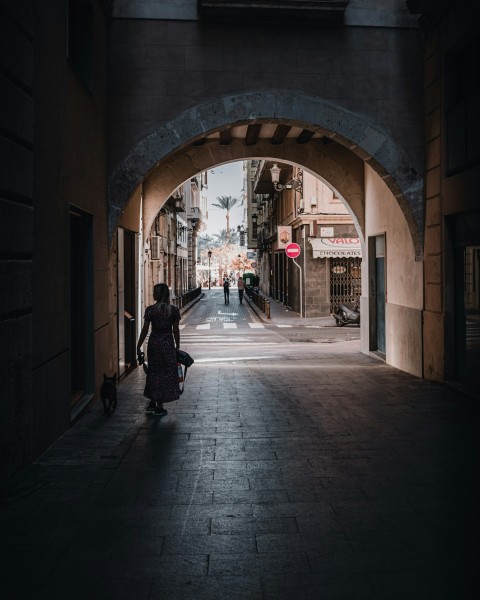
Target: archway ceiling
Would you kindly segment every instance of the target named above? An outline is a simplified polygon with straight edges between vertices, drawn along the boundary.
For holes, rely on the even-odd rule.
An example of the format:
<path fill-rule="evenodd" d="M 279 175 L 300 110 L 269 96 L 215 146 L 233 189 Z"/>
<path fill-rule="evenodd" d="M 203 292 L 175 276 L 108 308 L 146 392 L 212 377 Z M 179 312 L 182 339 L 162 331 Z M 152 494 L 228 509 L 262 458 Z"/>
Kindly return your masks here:
<path fill-rule="evenodd" d="M 197 139 L 194 143 L 196 145 L 201 145 L 210 139 L 217 139 L 221 145 L 229 145 L 233 139 L 242 139 L 247 146 L 255 145 L 259 139 L 268 139 L 274 145 L 279 145 L 287 138 L 294 138 L 300 144 L 306 143 L 313 139 L 324 138 L 327 142 L 331 140 L 322 133 L 299 127 L 286 124 L 266 123 L 252 123 L 252 124 L 236 126 L 224 129 Z"/>
<path fill-rule="evenodd" d="M 363 235 L 365 222 L 364 181 L 364 161 L 344 146 L 329 139 L 320 132 L 315 132 L 299 127 L 282 128 L 282 143 L 271 142 L 278 130 L 278 124 L 266 123 L 254 123 L 256 134 L 254 144 L 248 136 L 248 130 L 252 131 L 251 125 L 232 127 L 232 133 L 227 143 L 225 138 L 221 139 L 221 131 L 206 133 L 202 138 L 198 138 L 159 161 L 143 180 L 144 212 L 144 226 L 146 234 L 163 204 L 179 185 L 200 172 L 225 163 L 253 159 L 263 159 L 276 162 L 282 167 L 295 164 L 318 177 L 344 198 L 359 229 Z M 266 191 L 256 193 L 268 193 L 274 190 L 271 182 L 265 181 Z"/>
<path fill-rule="evenodd" d="M 403 148 L 377 123 L 360 114 L 351 112 L 322 99 L 284 91 L 272 93 L 249 92 L 218 98 L 187 110 L 155 129 L 136 144 L 109 175 L 109 233 L 111 237 L 126 204 L 139 185 L 149 188 L 160 204 L 183 182 L 196 174 L 217 164 L 249 159 L 270 159 L 299 165 L 322 179 L 343 197 L 356 216 L 362 230 L 364 217 L 364 168 L 367 163 L 386 184 L 400 206 L 409 227 L 416 254 L 420 259 L 423 254 L 423 228 L 424 212 L 423 181 L 421 165 L 417 167 Z"/>

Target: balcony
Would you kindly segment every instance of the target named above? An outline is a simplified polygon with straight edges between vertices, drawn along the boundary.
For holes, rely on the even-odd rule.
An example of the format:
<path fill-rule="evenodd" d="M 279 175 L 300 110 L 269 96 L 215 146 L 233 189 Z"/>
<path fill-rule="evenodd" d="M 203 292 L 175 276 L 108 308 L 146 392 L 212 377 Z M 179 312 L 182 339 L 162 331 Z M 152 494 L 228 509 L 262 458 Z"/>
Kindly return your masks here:
<path fill-rule="evenodd" d="M 175 196 L 170 196 L 166 203 L 165 203 L 169 210 L 175 213 L 185 212 L 185 203 L 184 199 L 182 195 Z"/>

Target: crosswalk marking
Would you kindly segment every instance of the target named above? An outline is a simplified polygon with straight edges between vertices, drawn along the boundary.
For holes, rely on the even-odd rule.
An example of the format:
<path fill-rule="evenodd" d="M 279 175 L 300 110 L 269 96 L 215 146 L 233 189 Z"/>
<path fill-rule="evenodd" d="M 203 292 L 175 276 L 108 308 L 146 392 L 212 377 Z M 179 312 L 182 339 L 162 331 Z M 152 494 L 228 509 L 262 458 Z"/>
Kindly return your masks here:
<path fill-rule="evenodd" d="M 238 329 L 238 324 L 234 322 L 224 322 L 218 324 L 224 329 Z M 200 330 L 211 330 L 211 323 L 205 323 L 201 324 L 195 325 L 195 329 Z M 265 325 L 261 323 L 247 323 L 248 326 L 253 329 L 256 328 L 256 329 L 265 328 Z M 184 325 L 182 328 L 186 327 Z"/>
<path fill-rule="evenodd" d="M 193 328 L 197 330 L 212 330 L 212 324 L 216 329 L 220 328 L 227 329 L 238 329 L 239 325 L 235 322 L 217 322 L 215 323 L 204 323 L 198 324 L 194 326 L 184 325 L 180 326 L 182 330 L 187 326 L 189 329 Z M 240 325 L 240 328 L 245 325 L 252 329 L 265 329 L 265 324 L 257 322 L 248 322 Z M 279 328 L 291 328 L 293 325 L 281 324 L 273 324 Z"/>
<path fill-rule="evenodd" d="M 184 331 L 187 327 L 187 331 L 192 329 L 201 330 L 236 329 L 243 329 L 247 327 L 251 329 L 265 329 L 267 325 L 259 322 L 242 322 L 238 323 L 230 321 L 222 322 L 220 319 L 212 323 L 203 323 L 195 325 L 183 324 L 179 327 Z M 279 328 L 291 328 L 295 326 L 289 324 L 269 323 L 267 324 Z M 321 325 L 315 325 L 305 326 L 302 327 L 308 328 L 321 329 Z M 474 337 L 476 333 L 471 332 L 469 337 Z"/>

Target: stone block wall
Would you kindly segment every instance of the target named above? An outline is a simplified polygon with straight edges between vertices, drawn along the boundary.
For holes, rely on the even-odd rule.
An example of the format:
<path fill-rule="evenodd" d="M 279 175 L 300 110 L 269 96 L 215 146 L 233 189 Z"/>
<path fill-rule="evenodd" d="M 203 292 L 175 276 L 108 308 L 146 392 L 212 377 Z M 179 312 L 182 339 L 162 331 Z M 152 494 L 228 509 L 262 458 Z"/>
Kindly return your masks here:
<path fill-rule="evenodd" d="M 0 37 L 2 51 L 0 55 L 0 78 L 2 90 L 2 110 L 0 114 L 0 153 L 2 160 L 0 177 L 0 297 L 0 483 L 32 458 L 32 441 L 29 435 L 32 416 L 31 398 L 32 390 L 32 284 L 34 204 L 33 199 L 33 178 L 34 108 L 33 87 L 34 65 L 33 30 L 33 6 L 30 0 L 19 0 L 15 3 L 0 2 Z"/>

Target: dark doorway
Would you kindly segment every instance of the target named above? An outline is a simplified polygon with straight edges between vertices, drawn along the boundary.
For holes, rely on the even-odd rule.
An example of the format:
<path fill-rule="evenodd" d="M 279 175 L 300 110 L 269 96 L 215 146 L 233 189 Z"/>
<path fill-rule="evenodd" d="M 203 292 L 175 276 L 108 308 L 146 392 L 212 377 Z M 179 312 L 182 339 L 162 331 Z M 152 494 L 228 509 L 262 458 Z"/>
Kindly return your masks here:
<path fill-rule="evenodd" d="M 370 350 L 375 351 L 383 355 L 386 355 L 386 318 L 385 313 L 386 293 L 385 252 L 386 246 L 385 235 L 381 235 L 369 238 L 369 310 L 370 330 L 369 334 L 370 346 Z"/>
<path fill-rule="evenodd" d="M 330 260 L 330 312 L 333 313 L 340 303 L 354 305 L 359 304 L 361 293 L 361 269 L 362 257 L 332 257 Z"/>
<path fill-rule="evenodd" d="M 480 362 L 480 211 L 472 211 L 447 218 L 445 232 L 450 252 L 446 256 L 446 274 L 445 323 L 445 379 L 456 382 L 480 397 L 480 380 L 477 375 Z"/>
<path fill-rule="evenodd" d="M 118 372 L 119 376 L 126 374 L 136 363 L 136 350 L 137 328 L 136 316 L 137 310 L 137 296 L 138 292 L 136 271 L 137 257 L 137 240 L 136 233 L 119 227 L 118 234 L 118 262 L 117 266 L 118 292 L 118 318 L 119 333 L 118 337 L 119 349 L 119 367 Z"/>
<path fill-rule="evenodd" d="M 478 370 L 480 363 L 480 314 L 479 291 L 480 259 L 480 244 L 477 246 L 469 245 L 456 249 L 455 256 L 455 272 L 456 276 L 455 295 L 455 358 L 457 379 L 471 389 L 480 392 L 480 385 L 478 375 Z"/>

